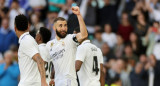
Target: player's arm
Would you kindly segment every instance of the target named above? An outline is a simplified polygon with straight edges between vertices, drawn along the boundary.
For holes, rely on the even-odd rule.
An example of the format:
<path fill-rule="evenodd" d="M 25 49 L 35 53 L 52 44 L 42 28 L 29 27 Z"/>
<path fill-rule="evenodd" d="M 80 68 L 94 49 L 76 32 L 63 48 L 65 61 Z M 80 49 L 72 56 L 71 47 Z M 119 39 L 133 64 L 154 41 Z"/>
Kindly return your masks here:
<path fill-rule="evenodd" d="M 77 14 L 78 22 L 79 20 L 80 30 L 80 34 L 79 32 L 76 36 L 78 42 L 80 43 L 89 36 L 88 35 L 88 34 L 86 26 L 82 16 L 80 13 L 79 7 L 78 6 L 74 6 L 73 8 L 72 6 L 72 11 L 76 16 Z"/>
<path fill-rule="evenodd" d="M 102 52 L 99 48 L 98 50 L 99 54 L 100 66 L 100 80 L 101 86 L 105 86 L 105 79 L 103 69 L 103 57 Z"/>
<path fill-rule="evenodd" d="M 54 79 L 55 72 L 54 67 L 53 65 L 53 68 L 51 72 L 51 78 L 50 76 L 51 80 L 49 83 L 50 86 L 51 86 L 55 84 Z"/>
<path fill-rule="evenodd" d="M 76 60 L 76 62 L 75 67 L 77 73 L 80 69 L 83 62 L 79 60 Z"/>
<path fill-rule="evenodd" d="M 75 67 L 77 73 L 80 69 L 81 67 L 81 66 L 85 59 L 86 55 L 86 48 L 84 46 L 80 45 L 81 46 L 78 46 L 76 54 L 76 60 Z"/>
<path fill-rule="evenodd" d="M 44 63 L 44 62 L 39 53 L 38 53 L 34 55 L 33 58 L 34 61 L 37 62 L 38 67 L 41 77 L 41 82 L 42 86 L 48 86 L 46 82 L 45 70 Z"/>
<path fill-rule="evenodd" d="M 101 86 L 105 86 L 105 79 L 103 69 L 103 64 L 100 64 L 100 80 Z"/>

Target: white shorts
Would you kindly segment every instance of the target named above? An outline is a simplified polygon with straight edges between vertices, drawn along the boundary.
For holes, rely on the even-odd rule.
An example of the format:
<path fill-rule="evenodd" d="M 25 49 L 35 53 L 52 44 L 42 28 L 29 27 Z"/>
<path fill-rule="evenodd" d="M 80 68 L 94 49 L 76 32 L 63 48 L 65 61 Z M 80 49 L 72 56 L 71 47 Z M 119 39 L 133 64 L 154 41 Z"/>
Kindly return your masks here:
<path fill-rule="evenodd" d="M 61 79 L 55 81 L 55 86 L 78 86 L 77 80 L 75 79 L 70 79 L 60 80 Z"/>

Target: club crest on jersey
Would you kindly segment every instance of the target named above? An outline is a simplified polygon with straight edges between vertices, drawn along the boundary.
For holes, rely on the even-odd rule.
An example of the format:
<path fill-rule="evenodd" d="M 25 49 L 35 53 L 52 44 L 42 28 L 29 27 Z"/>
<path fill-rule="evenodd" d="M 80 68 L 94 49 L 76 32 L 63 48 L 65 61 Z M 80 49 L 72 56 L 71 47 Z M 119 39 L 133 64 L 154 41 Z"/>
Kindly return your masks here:
<path fill-rule="evenodd" d="M 62 42 L 62 45 L 65 46 L 65 44 L 66 43 Z"/>
<path fill-rule="evenodd" d="M 50 47 L 52 47 L 54 43 L 51 43 Z"/>

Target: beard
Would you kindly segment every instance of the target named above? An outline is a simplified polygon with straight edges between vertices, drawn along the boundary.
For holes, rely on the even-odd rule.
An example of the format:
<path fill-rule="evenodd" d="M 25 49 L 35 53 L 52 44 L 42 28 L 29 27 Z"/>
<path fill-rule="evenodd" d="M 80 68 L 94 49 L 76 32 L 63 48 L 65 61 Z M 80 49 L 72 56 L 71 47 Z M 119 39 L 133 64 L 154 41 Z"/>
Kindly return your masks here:
<path fill-rule="evenodd" d="M 67 32 L 66 31 L 59 31 L 56 29 L 56 35 L 61 38 L 65 38 L 67 34 Z M 64 32 L 62 33 L 62 32 Z M 63 33 L 64 33 L 64 34 Z"/>

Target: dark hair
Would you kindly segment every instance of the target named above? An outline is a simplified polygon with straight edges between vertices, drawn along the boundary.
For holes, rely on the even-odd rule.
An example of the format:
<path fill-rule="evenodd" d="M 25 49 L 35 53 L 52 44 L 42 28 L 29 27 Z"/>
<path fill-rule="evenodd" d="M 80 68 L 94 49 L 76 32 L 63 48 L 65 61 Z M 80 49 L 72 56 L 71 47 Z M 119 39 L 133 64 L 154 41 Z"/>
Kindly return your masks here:
<path fill-rule="evenodd" d="M 28 21 L 27 17 L 22 14 L 18 15 L 15 17 L 15 25 L 18 30 L 23 31 L 27 30 L 28 26 Z"/>
<path fill-rule="evenodd" d="M 19 4 L 19 1 L 17 0 L 13 0 L 12 3 L 14 2 Z"/>
<path fill-rule="evenodd" d="M 46 29 L 48 28 L 42 27 L 41 27 L 39 31 L 40 34 L 42 38 L 43 43 L 47 43 L 50 39 L 51 38 L 51 34 L 50 30 Z"/>
<path fill-rule="evenodd" d="M 121 12 L 123 13 L 121 14 L 127 14 L 128 16 L 128 12 L 125 10 Z"/>
<path fill-rule="evenodd" d="M 160 22 L 155 20 L 152 22 L 152 26 L 154 23 L 160 24 Z"/>
<path fill-rule="evenodd" d="M 54 21 L 53 23 L 56 23 L 58 21 L 65 21 L 67 20 L 61 17 L 57 17 Z"/>
<path fill-rule="evenodd" d="M 99 30 L 94 33 L 94 38 L 96 35 L 97 34 L 102 34 L 102 32 L 103 31 Z"/>

